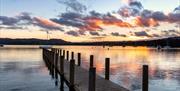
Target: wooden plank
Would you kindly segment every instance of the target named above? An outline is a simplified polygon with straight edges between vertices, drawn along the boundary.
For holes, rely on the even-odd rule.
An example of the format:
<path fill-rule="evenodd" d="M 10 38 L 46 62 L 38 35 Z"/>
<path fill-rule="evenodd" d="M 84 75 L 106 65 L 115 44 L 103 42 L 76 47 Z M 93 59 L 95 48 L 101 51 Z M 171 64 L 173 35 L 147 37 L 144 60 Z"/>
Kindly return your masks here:
<path fill-rule="evenodd" d="M 89 77 L 89 71 L 77 65 L 75 65 L 75 70 L 74 74 L 75 72 L 74 76 L 75 74 L 74 78 L 75 76 L 74 81 L 74 85 L 75 91 L 88 91 L 89 83 L 88 81 Z M 95 91 L 130 91 L 125 88 L 121 87 L 121 86 L 114 83 L 112 81 L 106 80 L 102 77 L 96 74 L 96 79 L 95 83 L 96 81 Z M 63 74 L 64 78 L 63 78 L 68 86 L 69 85 L 70 85 L 69 81 L 70 82 L 69 76 L 70 74 L 70 62 L 68 61 L 64 61 L 64 76 Z M 60 67 L 56 67 L 56 70 L 57 68 L 59 73 L 60 73 L 59 70 L 60 72 Z M 46 56 L 48 57 L 47 54 Z M 51 63 L 53 63 L 52 61 Z M 58 66 L 60 66 L 59 64 Z"/>
<path fill-rule="evenodd" d="M 74 84 L 76 85 L 74 85 L 77 90 L 78 88 L 78 91 L 88 91 L 88 87 L 89 71 L 85 69 L 80 67 L 80 66 L 75 65 L 75 77 L 74 81 L 75 79 Z M 127 89 L 122 87 L 119 85 L 112 82 L 113 81 L 106 80 L 102 77 L 96 74 L 96 91 L 130 91 L 128 90 Z M 69 67 L 70 63 L 69 61 L 65 61 L 64 66 L 65 78 L 69 81 Z"/>

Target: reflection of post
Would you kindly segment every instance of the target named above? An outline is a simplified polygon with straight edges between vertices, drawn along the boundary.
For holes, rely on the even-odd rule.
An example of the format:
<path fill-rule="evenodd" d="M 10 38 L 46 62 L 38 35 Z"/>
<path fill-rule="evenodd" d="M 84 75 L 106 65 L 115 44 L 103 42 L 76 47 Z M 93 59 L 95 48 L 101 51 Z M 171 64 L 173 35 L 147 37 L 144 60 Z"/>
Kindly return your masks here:
<path fill-rule="evenodd" d="M 60 71 L 61 75 L 60 79 L 61 77 L 60 84 L 61 84 L 60 87 L 60 91 L 64 91 L 64 56 L 60 56 Z"/>
<path fill-rule="evenodd" d="M 66 55 L 67 57 L 66 58 L 68 62 L 69 59 L 69 51 L 67 51 Z"/>
<path fill-rule="evenodd" d="M 60 54 L 56 53 L 55 66 L 55 83 L 56 87 L 58 84 L 58 74 L 57 70 L 58 66 L 58 55 Z"/>
<path fill-rule="evenodd" d="M 106 58 L 105 61 L 105 79 L 108 80 L 109 80 L 109 76 L 110 64 L 110 58 Z"/>
<path fill-rule="evenodd" d="M 60 91 L 64 91 L 64 77 L 62 76 L 60 76 L 60 85 L 61 83 L 60 87 Z"/>
<path fill-rule="evenodd" d="M 89 84 L 88 91 L 95 91 L 96 81 L 95 83 L 96 77 L 96 68 L 92 67 L 92 69 L 90 66 L 89 71 Z"/>
<path fill-rule="evenodd" d="M 94 64 L 93 60 L 94 56 L 92 55 L 90 55 L 90 68 L 92 68 Z"/>
<path fill-rule="evenodd" d="M 55 54 L 54 50 L 53 48 L 52 57 L 52 63 L 51 61 L 52 67 L 52 77 L 54 80 L 54 66 Z"/>
<path fill-rule="evenodd" d="M 70 74 L 69 78 L 70 76 L 69 80 L 70 84 L 70 89 L 69 87 L 70 90 L 68 91 L 73 91 L 74 89 L 74 83 L 75 69 L 75 61 L 76 60 L 72 59 L 70 61 L 70 71 L 69 69 L 70 73 Z"/>
<path fill-rule="evenodd" d="M 81 53 L 78 53 L 78 66 L 82 65 L 81 64 Z"/>
<path fill-rule="evenodd" d="M 74 59 L 74 52 L 71 52 L 71 59 Z"/>
<path fill-rule="evenodd" d="M 65 59 L 65 50 L 63 50 L 63 55 Z"/>
<path fill-rule="evenodd" d="M 143 71 L 142 84 L 142 91 L 148 91 L 148 78 L 149 80 L 148 75 L 148 65 L 143 65 Z"/>

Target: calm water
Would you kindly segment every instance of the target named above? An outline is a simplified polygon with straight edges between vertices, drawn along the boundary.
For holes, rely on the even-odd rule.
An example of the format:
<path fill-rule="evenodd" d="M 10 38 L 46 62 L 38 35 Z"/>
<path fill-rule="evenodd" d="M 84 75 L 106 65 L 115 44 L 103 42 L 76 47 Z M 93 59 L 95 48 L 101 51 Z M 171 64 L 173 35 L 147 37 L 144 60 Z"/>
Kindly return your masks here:
<path fill-rule="evenodd" d="M 141 91 L 142 67 L 143 64 L 147 64 L 149 65 L 149 69 L 150 81 L 149 80 L 150 88 L 149 86 L 150 91 L 179 91 L 180 89 L 180 50 L 175 50 L 157 51 L 159 50 L 143 47 L 134 47 L 136 48 L 130 47 L 124 47 L 126 48 L 120 47 L 107 47 L 103 48 L 102 46 L 100 47 L 94 47 L 74 46 L 63 46 L 65 47 L 60 47 L 66 49 L 67 49 L 76 53 L 80 52 L 81 54 L 82 52 L 82 66 L 87 69 L 89 65 L 89 55 L 94 55 L 95 64 L 97 71 L 98 75 L 104 76 L 104 61 L 106 57 L 109 57 L 111 61 L 111 77 L 110 79 L 114 82 L 122 86 L 131 90 L 132 91 Z M 76 56 L 77 58 L 77 53 Z"/>
<path fill-rule="evenodd" d="M 41 49 L 27 48 L 0 48 L 0 91 L 59 91 L 58 88 L 59 87 L 55 87 L 54 82 L 51 78 L 47 69 L 42 59 L 42 53 Z"/>
<path fill-rule="evenodd" d="M 180 87 L 180 51 L 176 50 L 164 51 L 156 51 L 158 50 L 142 47 L 135 47 L 137 48 L 127 47 L 124 48 L 120 47 L 95 47 L 73 46 L 64 46 L 60 48 L 67 49 L 76 53 L 81 52 L 82 56 L 82 67 L 87 69 L 89 65 L 89 55 L 94 55 L 95 63 L 96 68 L 99 75 L 104 76 L 104 59 L 108 56 L 111 60 L 111 75 L 110 79 L 114 82 L 133 91 L 140 91 L 141 87 L 142 71 L 142 64 L 149 64 L 150 86 L 150 91 L 179 91 Z M 25 48 L 0 48 L 0 91 L 58 91 L 58 87 L 54 87 L 54 82 L 48 74 L 49 73 L 43 62 L 42 57 L 42 51 L 39 49 L 29 48 L 23 47 Z M 75 56 L 75 58 L 77 57 L 77 53 Z M 59 46 L 54 46 L 57 47 Z"/>

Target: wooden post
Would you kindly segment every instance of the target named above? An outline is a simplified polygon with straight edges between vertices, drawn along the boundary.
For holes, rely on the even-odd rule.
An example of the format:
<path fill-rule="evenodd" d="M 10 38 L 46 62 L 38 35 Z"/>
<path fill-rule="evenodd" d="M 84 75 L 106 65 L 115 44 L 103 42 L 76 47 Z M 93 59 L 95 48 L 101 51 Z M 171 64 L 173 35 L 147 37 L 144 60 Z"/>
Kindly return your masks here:
<path fill-rule="evenodd" d="M 63 50 L 63 55 L 65 59 L 65 50 Z"/>
<path fill-rule="evenodd" d="M 57 49 L 55 49 L 55 53 L 57 53 Z"/>
<path fill-rule="evenodd" d="M 105 79 L 108 80 L 109 80 L 109 76 L 110 68 L 110 58 L 106 58 L 105 61 Z"/>
<path fill-rule="evenodd" d="M 60 49 L 60 57 L 62 54 L 62 49 Z"/>
<path fill-rule="evenodd" d="M 69 51 L 67 51 L 66 58 L 68 62 L 69 59 Z"/>
<path fill-rule="evenodd" d="M 78 53 L 78 66 L 82 65 L 81 64 L 81 53 Z"/>
<path fill-rule="evenodd" d="M 143 65 L 143 71 L 142 84 L 142 91 L 148 91 L 148 78 L 149 80 L 148 73 L 148 65 Z"/>
<path fill-rule="evenodd" d="M 90 55 L 90 68 L 93 68 L 94 64 L 93 60 L 94 58 L 94 56 L 92 55 Z"/>
<path fill-rule="evenodd" d="M 96 77 L 96 68 L 92 67 L 93 68 L 89 68 L 89 84 L 88 91 L 95 91 L 96 81 L 95 83 Z"/>
<path fill-rule="evenodd" d="M 74 52 L 71 52 L 71 59 L 74 59 Z"/>
<path fill-rule="evenodd" d="M 75 70 L 75 61 L 76 60 L 72 59 L 70 61 L 70 77 L 69 75 L 70 79 L 69 77 L 70 85 L 71 85 L 70 88 L 71 90 L 70 91 L 72 90 L 74 86 L 74 82 Z"/>
<path fill-rule="evenodd" d="M 58 48 L 58 57 L 60 54 L 60 50 Z"/>

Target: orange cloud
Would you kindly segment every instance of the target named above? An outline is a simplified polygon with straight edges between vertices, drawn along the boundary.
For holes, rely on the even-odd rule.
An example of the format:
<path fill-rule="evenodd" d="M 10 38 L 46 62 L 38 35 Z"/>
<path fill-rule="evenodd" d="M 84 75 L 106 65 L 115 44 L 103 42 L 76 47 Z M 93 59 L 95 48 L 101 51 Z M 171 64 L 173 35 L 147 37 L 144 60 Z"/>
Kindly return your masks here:
<path fill-rule="evenodd" d="M 132 24 L 135 26 L 141 26 L 139 27 L 149 26 L 147 27 L 152 26 L 157 26 L 158 24 L 158 23 L 155 19 L 151 18 L 143 19 L 143 18 L 139 16 L 137 17 L 133 20 L 132 19 Z"/>
<path fill-rule="evenodd" d="M 82 29 L 90 30 L 95 31 L 93 30 L 98 30 L 102 29 L 101 26 L 109 26 L 114 25 L 120 27 L 132 27 L 132 25 L 130 23 L 121 21 L 122 20 L 115 19 L 111 18 L 113 19 L 109 18 L 111 19 L 104 19 L 93 17 L 89 17 L 84 19 L 86 21 L 86 25 L 80 28 L 80 29 L 84 30 Z"/>
<path fill-rule="evenodd" d="M 35 17 L 36 18 L 34 19 L 42 24 L 46 25 L 47 26 L 52 26 L 56 27 L 62 25 L 57 23 L 56 23 L 48 19 L 47 19 L 40 17 Z"/>

